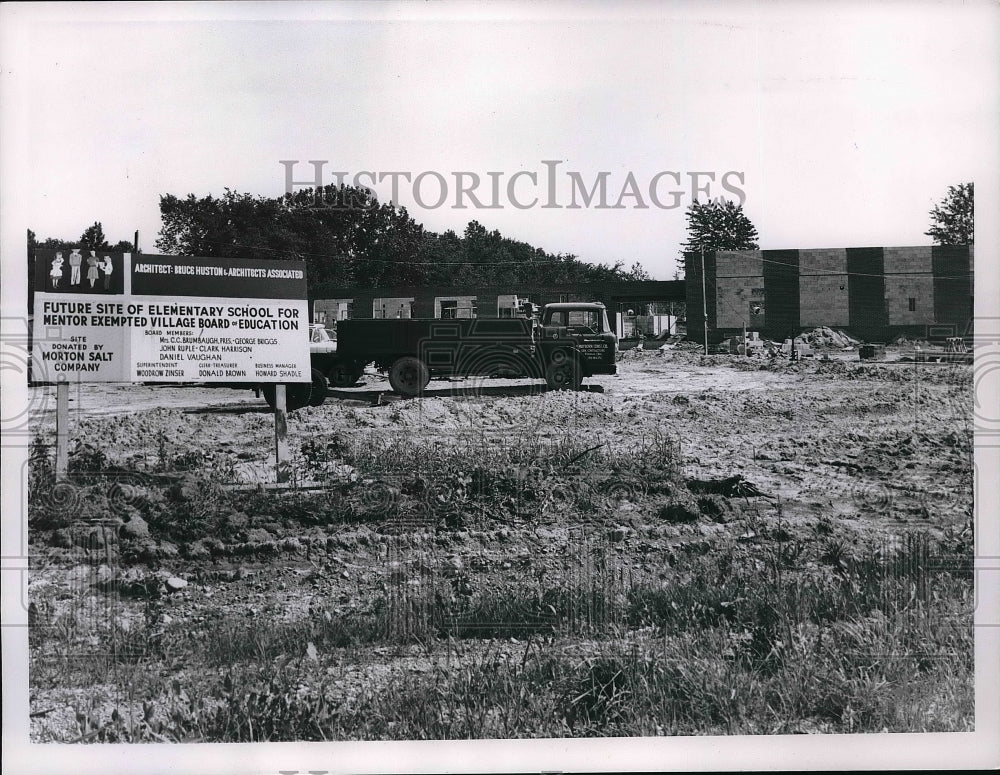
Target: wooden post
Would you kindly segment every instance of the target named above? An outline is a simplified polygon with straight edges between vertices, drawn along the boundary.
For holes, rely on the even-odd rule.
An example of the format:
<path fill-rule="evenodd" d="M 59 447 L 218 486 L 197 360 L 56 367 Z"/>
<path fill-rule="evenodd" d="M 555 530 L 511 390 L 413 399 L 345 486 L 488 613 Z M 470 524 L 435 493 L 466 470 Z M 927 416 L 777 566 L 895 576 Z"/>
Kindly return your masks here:
<path fill-rule="evenodd" d="M 68 474 L 68 460 L 69 422 L 68 406 L 69 388 L 68 382 L 60 380 L 57 384 L 56 395 L 57 402 L 56 411 L 56 466 L 55 471 L 57 480 L 66 478 Z"/>
<path fill-rule="evenodd" d="M 289 454 L 287 438 L 286 384 L 278 383 L 275 387 L 275 407 L 274 412 L 275 426 L 276 478 L 278 483 L 283 483 L 288 481 L 290 477 L 289 464 Z"/>
<path fill-rule="evenodd" d="M 704 333 L 704 354 L 708 356 L 708 329 L 707 306 L 706 279 L 705 274 L 704 247 L 700 245 L 701 261 L 701 275 L 702 285 Z"/>

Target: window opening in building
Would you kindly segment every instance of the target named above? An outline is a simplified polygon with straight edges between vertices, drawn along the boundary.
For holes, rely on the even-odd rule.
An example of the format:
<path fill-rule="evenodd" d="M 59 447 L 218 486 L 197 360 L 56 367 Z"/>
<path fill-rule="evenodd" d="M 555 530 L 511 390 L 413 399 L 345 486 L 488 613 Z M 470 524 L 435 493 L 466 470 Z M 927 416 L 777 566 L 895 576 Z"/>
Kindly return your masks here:
<path fill-rule="evenodd" d="M 916 297 L 908 297 L 908 308 L 910 312 L 916 311 Z"/>

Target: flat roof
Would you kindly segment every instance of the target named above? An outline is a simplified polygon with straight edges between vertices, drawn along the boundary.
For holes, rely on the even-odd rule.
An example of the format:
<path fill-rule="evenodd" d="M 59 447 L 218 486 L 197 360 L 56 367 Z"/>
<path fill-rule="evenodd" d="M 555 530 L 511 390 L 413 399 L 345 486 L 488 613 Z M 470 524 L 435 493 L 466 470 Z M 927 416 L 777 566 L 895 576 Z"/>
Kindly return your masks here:
<path fill-rule="evenodd" d="M 578 309 L 583 308 L 606 309 L 606 306 L 600 302 L 562 302 L 558 303 L 552 303 L 544 305 L 546 310 L 553 309 L 557 310 L 562 309 Z"/>

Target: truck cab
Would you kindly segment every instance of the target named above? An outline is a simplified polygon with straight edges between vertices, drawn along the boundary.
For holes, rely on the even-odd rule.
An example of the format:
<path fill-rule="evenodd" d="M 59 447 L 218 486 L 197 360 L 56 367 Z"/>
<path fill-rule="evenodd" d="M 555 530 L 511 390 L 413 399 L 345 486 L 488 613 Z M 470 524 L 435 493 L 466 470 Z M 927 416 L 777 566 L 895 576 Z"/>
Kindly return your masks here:
<path fill-rule="evenodd" d="M 597 374 L 616 374 L 617 337 L 609 323 L 605 305 L 596 302 L 549 303 L 542 309 L 539 320 L 538 342 L 543 354 L 543 360 L 552 367 L 562 362 L 561 353 L 576 360 L 580 373 L 573 381 Z"/>

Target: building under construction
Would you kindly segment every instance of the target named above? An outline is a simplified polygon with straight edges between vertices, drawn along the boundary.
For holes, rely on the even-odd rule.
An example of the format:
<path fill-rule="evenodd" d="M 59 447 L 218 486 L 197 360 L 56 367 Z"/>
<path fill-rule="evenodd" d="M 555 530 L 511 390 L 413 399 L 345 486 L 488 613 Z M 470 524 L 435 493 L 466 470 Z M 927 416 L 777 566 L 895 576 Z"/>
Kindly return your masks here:
<path fill-rule="evenodd" d="M 603 302 L 608 310 L 608 316 L 618 336 L 624 339 L 641 331 L 644 335 L 653 336 L 673 332 L 678 315 L 684 308 L 686 285 L 681 280 L 564 284 L 555 285 L 522 283 L 509 287 L 396 287 L 369 289 L 338 288 L 327 291 L 324 298 L 311 301 L 313 321 L 325 323 L 352 318 L 503 318 L 517 316 L 526 300 L 538 305 L 562 302 Z"/>
<path fill-rule="evenodd" d="M 707 309 L 708 338 L 712 343 L 737 334 L 744 328 L 777 341 L 819 326 L 845 329 L 860 339 L 881 343 L 899 335 L 935 339 L 970 333 L 973 314 L 973 246 L 936 246 L 932 247 L 875 247 L 796 250 L 710 251 L 686 254 L 687 336 L 700 342 L 704 334 L 703 304 Z"/>
<path fill-rule="evenodd" d="M 778 341 L 819 326 L 843 329 L 868 342 L 885 342 L 898 335 L 934 339 L 970 334 L 973 311 L 973 248 L 969 246 L 927 246 L 785 250 L 715 251 L 685 255 L 686 280 L 548 285 L 525 283 L 510 287 L 394 287 L 370 289 L 344 288 L 326 290 L 322 299 L 311 300 L 313 321 L 327 323 L 350 318 L 499 318 L 516 316 L 525 300 L 541 305 L 554 302 L 598 301 L 603 303 L 620 339 L 641 334 L 652 337 L 673 333 L 678 317 L 686 320 L 688 338 L 701 342 L 704 335 L 703 303 L 707 312 L 708 338 L 713 344 L 740 333 L 743 328 Z"/>

